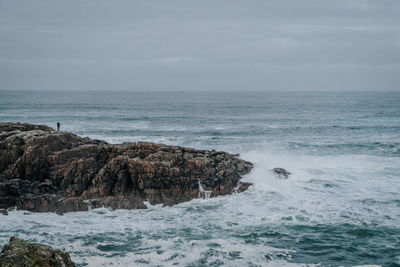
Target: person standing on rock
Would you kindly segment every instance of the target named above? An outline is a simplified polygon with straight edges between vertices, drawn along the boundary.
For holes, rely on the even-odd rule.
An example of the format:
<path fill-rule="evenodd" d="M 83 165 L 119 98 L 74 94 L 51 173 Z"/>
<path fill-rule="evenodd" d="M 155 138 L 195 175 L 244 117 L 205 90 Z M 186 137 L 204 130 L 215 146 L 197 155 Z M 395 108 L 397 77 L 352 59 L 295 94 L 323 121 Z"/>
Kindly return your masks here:
<path fill-rule="evenodd" d="M 57 122 L 57 131 L 61 130 L 60 129 L 60 124 L 61 123 Z"/>

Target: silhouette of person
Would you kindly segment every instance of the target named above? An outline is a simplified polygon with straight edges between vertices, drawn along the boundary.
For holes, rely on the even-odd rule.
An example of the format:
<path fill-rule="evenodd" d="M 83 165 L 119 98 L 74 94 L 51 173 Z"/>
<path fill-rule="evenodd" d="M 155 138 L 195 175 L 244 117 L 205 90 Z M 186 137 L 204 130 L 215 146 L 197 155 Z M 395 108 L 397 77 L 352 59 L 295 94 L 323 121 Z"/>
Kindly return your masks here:
<path fill-rule="evenodd" d="M 57 123 L 57 131 L 59 131 L 60 127 L 60 123 L 58 121 Z"/>

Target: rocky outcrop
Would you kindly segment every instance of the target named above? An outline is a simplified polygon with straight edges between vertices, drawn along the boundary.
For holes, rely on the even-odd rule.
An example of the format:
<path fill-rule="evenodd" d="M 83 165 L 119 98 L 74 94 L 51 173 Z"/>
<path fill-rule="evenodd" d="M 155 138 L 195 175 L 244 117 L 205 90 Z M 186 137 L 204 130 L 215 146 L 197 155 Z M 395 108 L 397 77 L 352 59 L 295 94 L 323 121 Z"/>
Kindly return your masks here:
<path fill-rule="evenodd" d="M 291 173 L 282 168 L 273 168 L 272 170 L 274 173 L 275 174 L 280 178 L 285 178 L 286 180 Z"/>
<path fill-rule="evenodd" d="M 56 131 L 46 126 L 16 123 L 0 123 L 0 208 L 16 207 L 20 209 L 42 212 L 55 211 L 60 213 L 71 211 L 87 210 L 91 207 L 105 207 L 130 209 L 145 208 L 144 201 L 156 204 L 172 205 L 199 197 L 199 182 L 205 190 L 211 191 L 211 197 L 229 194 L 235 190 L 244 191 L 250 184 L 240 184 L 238 180 L 252 169 L 252 164 L 240 159 L 235 155 L 217 151 L 201 150 L 143 142 L 114 145 L 98 140 L 83 138 L 71 133 Z"/>
<path fill-rule="evenodd" d="M 9 243 L 4 246 L 0 254 L 0 267 L 34 267 L 38 266 L 43 267 L 73 267 L 76 265 L 72 262 L 68 253 L 64 253 L 59 250 L 55 250 L 51 247 L 46 245 L 31 243 L 25 240 L 14 237 L 11 237 Z"/>

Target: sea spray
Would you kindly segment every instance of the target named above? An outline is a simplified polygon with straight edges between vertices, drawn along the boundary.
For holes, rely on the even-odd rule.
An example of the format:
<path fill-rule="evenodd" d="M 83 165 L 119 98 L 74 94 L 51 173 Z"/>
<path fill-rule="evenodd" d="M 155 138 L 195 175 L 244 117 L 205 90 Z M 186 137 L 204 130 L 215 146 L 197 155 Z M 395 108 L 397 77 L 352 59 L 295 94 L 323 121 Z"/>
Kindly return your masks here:
<path fill-rule="evenodd" d="M 211 195 L 212 191 L 204 190 L 204 189 L 201 183 L 200 179 L 198 179 L 199 191 L 199 193 L 198 198 L 209 199 Z"/>
<path fill-rule="evenodd" d="M 239 193 L 239 189 L 242 184 L 242 182 L 238 181 L 238 182 L 235 188 L 234 188 L 232 193 L 235 194 Z"/>

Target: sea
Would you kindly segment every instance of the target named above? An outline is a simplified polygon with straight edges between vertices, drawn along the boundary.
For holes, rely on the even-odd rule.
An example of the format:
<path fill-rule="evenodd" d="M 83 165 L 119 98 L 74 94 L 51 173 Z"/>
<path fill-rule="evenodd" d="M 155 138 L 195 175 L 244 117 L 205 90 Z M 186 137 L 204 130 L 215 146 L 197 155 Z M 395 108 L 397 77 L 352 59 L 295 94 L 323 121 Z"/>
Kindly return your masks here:
<path fill-rule="evenodd" d="M 12 235 L 35 242 L 43 243 L 68 252 L 78 266 L 400 266 L 400 92 L 205 92 L 29 91 L 0 91 L 0 122 L 23 122 L 48 125 L 54 128 L 59 120 L 62 130 L 114 143 L 145 141 L 174 145 L 239 153 L 241 158 L 254 163 L 254 169 L 242 179 L 253 184 L 246 192 L 208 199 L 197 199 L 170 207 L 148 204 L 146 210 L 112 210 L 103 208 L 82 212 L 67 213 L 62 216 L 52 213 L 33 213 L 21 210 L 9 212 L 8 216 L 0 216 L 0 246 L 6 244 Z M 270 170 L 275 167 L 284 168 L 292 173 L 288 179 L 278 179 Z"/>

